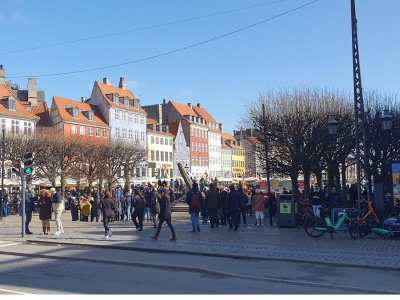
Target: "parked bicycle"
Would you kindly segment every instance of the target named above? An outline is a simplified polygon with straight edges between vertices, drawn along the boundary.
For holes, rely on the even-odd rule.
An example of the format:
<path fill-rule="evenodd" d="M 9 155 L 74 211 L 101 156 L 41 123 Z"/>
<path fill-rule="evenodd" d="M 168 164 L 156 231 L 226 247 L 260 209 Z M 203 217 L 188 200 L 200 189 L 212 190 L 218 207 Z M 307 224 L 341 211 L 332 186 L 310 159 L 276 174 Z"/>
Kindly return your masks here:
<path fill-rule="evenodd" d="M 364 237 L 371 233 L 373 228 L 382 228 L 384 220 L 388 218 L 389 216 L 384 213 L 385 212 L 376 213 L 374 209 L 372 201 L 365 201 L 365 200 L 362 202 L 367 204 L 362 211 L 361 216 L 362 217 L 357 217 L 357 222 L 356 227 L 360 238 Z"/>
<path fill-rule="evenodd" d="M 322 217 L 310 217 L 305 221 L 304 225 L 305 231 L 310 237 L 317 238 L 322 237 L 325 233 L 329 233 L 331 238 L 333 238 L 333 234 L 339 231 L 343 223 L 347 223 L 347 229 L 352 239 L 357 239 L 359 235 L 355 225 L 357 221 L 355 218 L 358 213 L 356 209 L 343 209 L 343 213 L 339 217 L 335 225 L 333 225 L 329 216 L 330 209 L 327 207 L 320 207 Z"/>
<path fill-rule="evenodd" d="M 307 218 L 315 216 L 313 211 L 311 202 L 308 200 L 309 201 L 300 200 L 299 203 L 299 210 L 297 215 L 298 223 L 299 225 L 303 225 Z"/>

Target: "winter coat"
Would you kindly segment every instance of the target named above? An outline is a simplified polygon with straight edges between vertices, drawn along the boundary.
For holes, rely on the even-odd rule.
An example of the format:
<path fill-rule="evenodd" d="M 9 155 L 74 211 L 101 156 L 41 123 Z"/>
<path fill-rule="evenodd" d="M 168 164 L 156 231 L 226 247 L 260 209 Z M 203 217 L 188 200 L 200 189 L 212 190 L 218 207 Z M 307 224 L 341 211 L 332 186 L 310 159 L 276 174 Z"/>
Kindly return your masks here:
<path fill-rule="evenodd" d="M 312 200 L 312 205 L 323 205 L 325 202 L 326 198 L 324 192 L 321 190 L 318 191 L 318 193 L 315 189 L 310 195 L 310 199 Z"/>
<path fill-rule="evenodd" d="M 34 211 L 34 202 L 35 198 L 33 194 L 30 192 L 25 192 L 25 213 L 30 213 Z"/>
<path fill-rule="evenodd" d="M 149 201 L 151 202 L 150 205 L 150 210 L 151 214 L 159 214 L 160 212 L 160 203 L 159 194 L 156 192 L 151 192 L 148 194 L 152 196 L 151 197 Z"/>
<path fill-rule="evenodd" d="M 57 211 L 62 211 L 64 210 L 63 201 L 61 194 L 61 191 L 59 191 L 51 197 L 52 204 L 52 208 L 54 212 Z"/>
<path fill-rule="evenodd" d="M 39 208 L 39 219 L 42 220 L 49 220 L 51 219 L 52 209 L 52 204 L 51 197 L 41 196 L 38 200 L 38 202 L 37 204 Z"/>
<path fill-rule="evenodd" d="M 201 211 L 202 203 L 204 203 L 204 201 L 202 193 L 196 188 L 192 188 L 192 190 L 187 193 L 186 198 L 186 202 L 189 206 L 189 213 L 198 213 Z M 194 208 L 191 204 L 192 195 L 193 193 L 197 193 L 199 194 L 200 208 Z"/>
<path fill-rule="evenodd" d="M 214 188 L 210 188 L 206 193 L 205 198 L 205 207 L 208 209 L 212 208 L 217 209 L 220 207 L 220 197 L 218 190 Z"/>
<path fill-rule="evenodd" d="M 232 188 L 230 192 L 228 195 L 228 209 L 233 211 L 241 209 L 240 208 L 240 193 L 237 191 L 233 189 Z"/>
<path fill-rule="evenodd" d="M 146 203 L 144 197 L 140 197 L 139 195 L 135 195 L 134 197 L 132 206 L 136 209 L 140 209 L 144 208 Z"/>
<path fill-rule="evenodd" d="M 81 212 L 81 214 L 85 216 L 89 216 L 91 214 L 91 210 L 92 206 L 88 200 L 86 201 L 85 201 L 81 204 L 80 208 Z"/>
<path fill-rule="evenodd" d="M 104 198 L 100 200 L 99 207 L 103 213 L 103 216 L 106 217 L 110 217 L 114 216 L 114 212 L 116 208 L 115 208 L 113 199 L 109 198 Z"/>
<path fill-rule="evenodd" d="M 265 206 L 266 208 L 267 201 L 265 198 L 262 193 L 257 193 L 259 194 L 254 195 L 252 201 L 252 207 L 253 211 L 265 211 Z"/>
<path fill-rule="evenodd" d="M 160 220 L 164 220 L 171 219 L 172 211 L 171 212 L 170 200 L 168 195 L 165 196 L 160 199 L 160 211 L 159 218 Z"/>

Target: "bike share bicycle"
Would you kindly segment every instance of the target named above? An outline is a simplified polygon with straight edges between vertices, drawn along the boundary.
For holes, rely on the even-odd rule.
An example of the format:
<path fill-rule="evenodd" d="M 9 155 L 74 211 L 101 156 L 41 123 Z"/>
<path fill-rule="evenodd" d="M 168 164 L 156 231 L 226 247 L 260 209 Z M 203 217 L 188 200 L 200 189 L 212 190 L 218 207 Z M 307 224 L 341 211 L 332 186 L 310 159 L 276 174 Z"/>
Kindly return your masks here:
<path fill-rule="evenodd" d="M 352 239 L 357 239 L 359 235 L 355 225 L 356 225 L 356 218 L 358 211 L 355 209 L 343 209 L 343 213 L 339 217 L 336 224 L 332 224 L 330 217 L 329 218 L 330 211 L 329 207 L 324 206 L 320 208 L 321 213 L 321 217 L 308 217 L 304 223 L 305 232 L 311 237 L 316 238 L 322 237 L 325 233 L 329 233 L 331 238 L 333 238 L 333 234 L 338 232 L 341 228 L 342 224 L 346 224 L 348 231 Z"/>

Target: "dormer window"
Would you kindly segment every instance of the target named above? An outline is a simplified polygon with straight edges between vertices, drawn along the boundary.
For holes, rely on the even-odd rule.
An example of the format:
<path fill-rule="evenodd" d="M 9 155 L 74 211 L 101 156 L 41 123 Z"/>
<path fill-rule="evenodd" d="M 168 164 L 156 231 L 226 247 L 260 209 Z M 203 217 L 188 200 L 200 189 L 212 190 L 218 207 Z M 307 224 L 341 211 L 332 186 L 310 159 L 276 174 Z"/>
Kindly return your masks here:
<path fill-rule="evenodd" d="M 92 121 L 94 120 L 94 112 L 90 110 L 89 112 L 88 110 L 88 119 Z"/>
<path fill-rule="evenodd" d="M 114 103 L 119 104 L 119 95 L 117 93 L 113 93 L 112 95 L 112 99 Z"/>
<path fill-rule="evenodd" d="M 130 102 L 128 97 L 125 96 L 123 101 L 125 106 L 128 107 L 130 106 Z"/>
<path fill-rule="evenodd" d="M 72 115 L 74 118 L 78 118 L 79 114 L 78 116 L 78 108 L 77 107 L 73 107 L 72 110 Z"/>
<path fill-rule="evenodd" d="M 16 111 L 16 100 L 15 98 L 10 96 L 8 99 L 8 109 L 12 111 Z"/>

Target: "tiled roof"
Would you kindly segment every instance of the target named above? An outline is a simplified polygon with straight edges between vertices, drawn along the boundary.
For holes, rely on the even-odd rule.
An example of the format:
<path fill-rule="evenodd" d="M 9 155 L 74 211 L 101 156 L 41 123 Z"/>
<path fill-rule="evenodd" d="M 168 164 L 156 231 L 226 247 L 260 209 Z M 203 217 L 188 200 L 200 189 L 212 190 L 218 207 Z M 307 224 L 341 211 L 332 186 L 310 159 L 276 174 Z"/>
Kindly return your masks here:
<path fill-rule="evenodd" d="M 149 118 L 146 118 L 146 123 L 149 124 L 159 124 L 157 121 L 157 120 Z"/>
<path fill-rule="evenodd" d="M 204 108 L 196 106 L 193 106 L 193 109 L 199 117 L 202 117 L 206 122 L 206 124 L 209 130 L 212 131 L 217 132 L 221 132 L 220 128 L 218 127 L 220 129 L 213 128 L 208 126 L 209 121 L 210 122 L 215 124 L 219 124 Z"/>
<path fill-rule="evenodd" d="M 175 136 L 175 138 L 178 132 L 180 122 L 171 122 L 164 124 L 169 126 L 169 132 Z"/>
<path fill-rule="evenodd" d="M 82 124 L 97 126 L 104 127 L 109 127 L 100 111 L 97 106 L 87 103 L 72 100 L 56 96 L 53 97 L 53 102 L 57 108 L 62 121 L 67 122 Z M 73 117 L 65 108 L 71 108 L 76 106 L 78 109 L 78 118 Z M 82 112 L 86 111 L 90 111 L 91 109 L 94 113 L 94 120 L 89 120 Z"/>
<path fill-rule="evenodd" d="M 153 130 L 148 128 L 147 129 L 147 134 L 151 133 L 155 134 L 164 135 L 169 137 L 173 137 L 174 136 L 173 134 L 162 131 Z"/>
<path fill-rule="evenodd" d="M 236 141 L 236 139 L 230 134 L 225 132 L 221 134 L 221 137 L 226 140 L 231 140 Z"/>
<path fill-rule="evenodd" d="M 48 108 L 46 102 L 42 102 L 44 103 L 38 103 L 38 105 L 36 106 L 32 106 L 31 108 L 31 112 L 35 115 L 40 118 L 40 119 L 37 124 L 37 126 L 47 127 L 51 127 L 53 126 L 51 120 Z"/>
<path fill-rule="evenodd" d="M 259 140 L 253 137 L 245 137 L 244 139 L 248 141 L 248 142 L 253 144 L 260 145 L 261 143 Z"/>
<path fill-rule="evenodd" d="M 101 82 L 96 81 L 95 83 L 99 88 L 103 95 L 106 100 L 111 106 L 118 107 L 133 111 L 144 113 L 146 113 L 144 109 L 143 108 L 139 106 L 139 109 L 135 108 L 132 104 L 128 107 L 124 105 L 124 104 L 120 102 L 119 104 L 115 103 L 106 96 L 106 95 L 116 93 L 121 97 L 128 97 L 130 101 L 131 100 L 135 99 L 135 98 L 131 91 L 127 90 L 114 86 L 109 85 Z"/>
<path fill-rule="evenodd" d="M 20 116 L 21 117 L 37 119 L 38 121 L 38 117 L 24 107 L 24 105 L 17 99 L 15 97 L 11 91 L 4 85 L 0 85 L 0 99 L 1 103 L 0 108 L 0 113 L 7 114 L 11 116 L 9 117 L 16 117 Z M 16 99 L 16 110 L 14 111 L 9 110 L 6 103 L 8 99 L 9 95 Z"/>
<path fill-rule="evenodd" d="M 195 112 L 190 106 L 182 104 L 176 102 L 170 101 L 170 102 L 181 115 L 184 116 L 189 115 L 197 117 L 197 114 Z"/>

